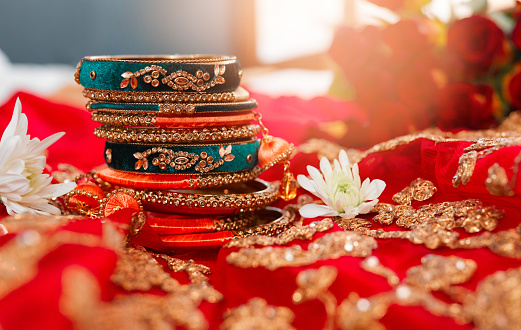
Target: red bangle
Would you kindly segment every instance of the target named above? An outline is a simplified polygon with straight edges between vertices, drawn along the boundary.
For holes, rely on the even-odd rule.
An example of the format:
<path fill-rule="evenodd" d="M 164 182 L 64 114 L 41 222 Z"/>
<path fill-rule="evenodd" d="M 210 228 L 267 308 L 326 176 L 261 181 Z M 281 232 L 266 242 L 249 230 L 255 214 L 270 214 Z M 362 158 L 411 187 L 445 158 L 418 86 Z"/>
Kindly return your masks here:
<path fill-rule="evenodd" d="M 147 222 L 154 231 L 160 235 L 174 235 L 200 233 L 210 233 L 214 232 L 235 230 L 242 229 L 252 224 L 255 218 L 255 214 L 251 212 L 244 213 L 231 217 L 220 216 L 184 215 L 162 214 L 150 212 L 147 212 Z"/>
<path fill-rule="evenodd" d="M 214 249 L 219 248 L 233 239 L 255 235 L 262 235 L 271 236 L 279 234 L 292 226 L 295 219 L 295 213 L 289 209 L 281 210 L 276 208 L 268 207 L 263 210 L 256 213 L 256 217 L 254 225 L 243 230 L 234 230 L 210 233 L 178 235 L 159 235 L 164 244 L 169 248 L 177 250 L 189 249 L 191 250 L 198 249 Z"/>

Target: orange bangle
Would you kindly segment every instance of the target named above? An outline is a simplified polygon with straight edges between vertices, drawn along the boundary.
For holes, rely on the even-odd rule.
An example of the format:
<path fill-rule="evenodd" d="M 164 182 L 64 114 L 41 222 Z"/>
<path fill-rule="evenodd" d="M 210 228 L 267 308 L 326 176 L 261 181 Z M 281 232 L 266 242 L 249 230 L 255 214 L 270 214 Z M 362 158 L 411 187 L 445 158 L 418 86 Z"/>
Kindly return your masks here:
<path fill-rule="evenodd" d="M 234 239 L 256 235 L 262 235 L 271 236 L 279 234 L 292 226 L 295 219 L 295 213 L 289 209 L 282 210 L 272 207 L 268 207 L 263 210 L 256 213 L 257 214 L 256 223 L 252 226 L 243 230 L 196 234 L 176 235 L 159 235 L 164 244 L 169 248 L 177 250 L 189 249 L 191 250 L 198 249 L 216 249 L 221 247 L 228 242 Z"/>
<path fill-rule="evenodd" d="M 110 168 L 104 168 L 98 172 L 98 176 L 103 180 L 116 185 L 136 189 L 191 189 L 211 187 L 251 181 L 258 177 L 263 170 L 257 166 L 251 170 L 225 173 L 216 173 L 200 175 L 190 174 L 184 175 L 170 174 L 141 174 L 114 170 Z"/>
<path fill-rule="evenodd" d="M 214 232 L 235 230 L 242 229 L 252 224 L 255 218 L 255 214 L 251 212 L 244 213 L 231 217 L 219 216 L 185 215 L 164 214 L 149 212 L 147 212 L 147 222 L 154 231 L 160 235 L 175 235 L 182 234 L 205 233 L 210 233 Z"/>
<path fill-rule="evenodd" d="M 153 114 L 127 114 L 123 115 L 102 111 L 96 111 L 91 115 L 91 119 L 95 122 L 116 126 L 141 127 L 206 127 L 242 125 L 247 124 L 255 120 L 255 114 L 249 110 L 231 113 L 221 113 L 217 115 L 212 114 L 183 117 L 172 117 L 160 116 Z"/>

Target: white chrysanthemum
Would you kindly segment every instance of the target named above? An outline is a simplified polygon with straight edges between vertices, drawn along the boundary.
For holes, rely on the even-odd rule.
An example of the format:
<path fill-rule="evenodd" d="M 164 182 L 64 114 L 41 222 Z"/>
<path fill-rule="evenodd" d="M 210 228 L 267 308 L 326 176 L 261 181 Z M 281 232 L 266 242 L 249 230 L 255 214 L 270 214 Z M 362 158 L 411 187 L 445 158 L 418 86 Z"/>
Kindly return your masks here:
<path fill-rule="evenodd" d="M 17 99 L 12 118 L 5 130 L 0 141 L 0 200 L 5 206 L 9 214 L 16 214 L 27 213 L 48 215 L 53 214 L 59 214 L 60 210 L 54 206 L 49 204 L 49 199 L 63 195 L 75 187 L 75 183 L 51 184 L 52 178 L 47 174 L 42 174 L 46 163 L 46 157 L 42 155 L 43 151 L 63 136 L 63 132 L 54 134 L 41 141 L 37 138 L 32 139 L 27 135 L 28 121 L 26 115 L 21 112 L 22 108 L 19 98 Z"/>
<path fill-rule="evenodd" d="M 361 182 L 357 165 L 355 162 L 351 171 L 349 160 L 344 150 L 339 153 L 339 160 L 335 159 L 333 168 L 328 160 L 324 157 L 320 160 L 320 171 L 314 167 L 310 166 L 307 167 L 311 180 L 303 175 L 299 175 L 297 179 L 301 187 L 305 189 L 321 199 L 325 205 L 309 204 L 302 206 L 299 211 L 302 216 L 308 218 L 314 218 L 320 216 L 339 216 L 345 219 L 349 219 L 353 218 L 358 214 L 364 214 L 369 212 L 378 202 L 378 198 L 384 190 L 386 185 L 383 181 L 378 179 L 371 181 L 367 177 L 361 185 Z"/>

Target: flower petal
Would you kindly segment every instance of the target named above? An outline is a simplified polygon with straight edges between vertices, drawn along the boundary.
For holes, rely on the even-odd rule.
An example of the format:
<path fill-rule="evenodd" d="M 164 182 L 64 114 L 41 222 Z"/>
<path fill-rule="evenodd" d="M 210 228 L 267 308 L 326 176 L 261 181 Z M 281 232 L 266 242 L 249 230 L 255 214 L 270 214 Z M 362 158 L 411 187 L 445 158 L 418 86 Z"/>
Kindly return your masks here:
<path fill-rule="evenodd" d="M 320 161 L 320 169 L 322 173 L 325 177 L 326 175 L 326 182 L 327 180 L 328 182 L 327 177 L 331 176 L 332 172 L 332 168 L 330 163 L 326 157 L 322 157 Z"/>
<path fill-rule="evenodd" d="M 372 200 L 379 197 L 385 188 L 386 186 L 385 182 L 381 180 L 377 179 L 374 179 L 369 185 L 367 189 L 363 190 L 362 191 L 362 200 L 364 201 L 368 200 Z"/>
<path fill-rule="evenodd" d="M 350 162 L 345 151 L 345 150 L 342 149 L 339 154 L 339 160 L 341 167 L 342 171 L 347 172 L 350 168 Z"/>
<path fill-rule="evenodd" d="M 317 192 L 311 183 L 311 181 L 304 175 L 301 174 L 297 176 L 297 180 L 301 187 L 306 190 L 312 193 L 313 193 Z"/>
<path fill-rule="evenodd" d="M 335 210 L 329 207 L 324 205 L 310 204 L 306 204 L 299 209 L 299 212 L 302 217 L 309 218 L 313 218 L 321 216 L 337 216 L 338 212 Z"/>
<path fill-rule="evenodd" d="M 358 214 L 365 214 L 369 213 L 378 202 L 378 199 L 371 200 L 373 201 L 362 203 L 362 204 L 358 206 Z"/>
<path fill-rule="evenodd" d="M 352 169 L 352 173 L 353 181 L 354 181 L 356 186 L 359 187 L 361 186 L 361 180 L 360 180 L 358 164 L 356 163 L 354 163 Z"/>

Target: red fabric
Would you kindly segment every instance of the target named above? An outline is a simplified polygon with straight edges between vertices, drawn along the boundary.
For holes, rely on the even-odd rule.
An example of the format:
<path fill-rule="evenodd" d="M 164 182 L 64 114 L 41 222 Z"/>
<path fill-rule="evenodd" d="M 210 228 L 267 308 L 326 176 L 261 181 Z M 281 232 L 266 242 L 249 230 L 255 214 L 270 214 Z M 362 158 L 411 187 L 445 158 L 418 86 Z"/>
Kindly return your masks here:
<path fill-rule="evenodd" d="M 298 273 L 305 269 L 318 268 L 323 265 L 334 265 L 338 270 L 338 276 L 330 288 L 339 303 L 353 291 L 364 297 L 391 290 L 386 280 L 361 269 L 359 265 L 362 258 L 350 257 L 320 261 L 309 266 L 280 268 L 274 271 L 261 268 L 238 268 L 227 263 L 226 258 L 234 249 L 186 252 L 175 256 L 211 266 L 210 282 L 225 298 L 218 304 L 205 303 L 200 306 L 212 329 L 218 329 L 226 310 L 245 303 L 253 297 L 261 297 L 271 305 L 289 307 L 295 315 L 293 326 L 299 329 L 323 329 L 326 316 L 323 304 L 315 300 L 296 305 L 292 301 L 292 294 L 297 288 L 295 280 Z M 370 155 L 359 163 L 361 178 L 382 179 L 388 184 L 379 201 L 393 203 L 390 197 L 419 177 L 431 180 L 439 190 L 432 198 L 424 202 L 413 202 L 414 207 L 429 203 L 477 198 L 485 205 L 493 205 L 505 211 L 504 218 L 500 220 L 496 232 L 518 226 L 520 217 L 521 178 L 517 178 L 514 197 L 490 196 L 484 185 L 488 168 L 496 162 L 506 169 L 507 175 L 511 177 L 514 158 L 521 152 L 521 146 L 506 147 L 479 160 L 469 183 L 455 188 L 451 181 L 457 169 L 459 157 L 470 143 L 454 141 L 437 144 L 427 139 L 418 139 L 392 150 Z M 73 325 L 60 313 L 61 275 L 66 266 L 76 264 L 85 267 L 98 279 L 105 302 L 123 291 L 109 280 L 115 266 L 116 256 L 113 251 L 104 248 L 73 245 L 62 245 L 39 261 L 37 277 L 0 299 L 0 326 L 5 329 L 45 328 L 70 329 Z M 52 166 L 64 161 L 86 170 L 103 162 L 103 141 L 92 137 L 93 125 L 83 110 L 53 104 L 26 94 L 20 94 L 24 112 L 29 116 L 29 129 L 33 135 L 43 138 L 57 131 L 67 131 L 67 135 L 50 150 L 48 162 Z M 478 264 L 477 272 L 463 286 L 473 291 L 483 278 L 497 271 L 521 266 L 521 260 L 502 257 L 484 248 L 471 250 L 453 250 L 446 248 L 434 250 L 402 240 L 377 240 L 378 248 L 373 251 L 383 265 L 393 269 L 402 280 L 407 269 L 420 264 L 420 259 L 427 254 L 454 255 L 475 260 Z M 280 136 L 298 144 L 315 133 L 319 122 L 335 119 L 334 111 L 322 112 L 316 108 L 322 101 L 331 105 L 336 102 L 324 99 L 307 102 L 286 99 L 288 111 L 277 114 L 269 105 L 270 99 L 255 94 L 259 104 L 266 104 L 258 110 L 265 115 L 265 123 L 275 136 Z M 421 307 L 405 307 L 393 305 L 381 321 L 387 328 L 458 329 L 470 328 L 471 325 L 460 325 L 451 319 L 432 315 Z M 70 224 L 61 229 L 101 236 L 101 221 L 85 219 Z M 315 154 L 298 154 L 292 161 L 291 168 L 295 175 L 306 174 L 305 165 L 319 165 Z M 142 235 L 135 238 L 134 243 L 148 246 L 160 251 L 166 248 L 147 224 Z M 113 222 L 129 223 L 133 211 L 124 209 L 110 216 Z M 14 100 L 1 107 L 2 125 L 6 125 L 14 105 Z M 356 118 L 363 117 L 353 109 L 336 116 Z M 14 237 L 11 233 L 0 237 L 0 249 Z M 174 273 L 174 277 L 183 283 L 188 283 L 186 273 Z M 298 244 L 306 246 L 312 241 L 294 241 L 289 245 Z M 280 177 L 281 169 L 273 168 L 274 174 L 266 174 Z M 384 230 L 401 230 L 393 224 Z M 315 239 L 326 233 L 316 233 Z M 341 230 L 335 225 L 331 231 Z M 380 228 L 375 223 L 372 228 Z M 463 238 L 464 232 L 458 231 Z"/>

